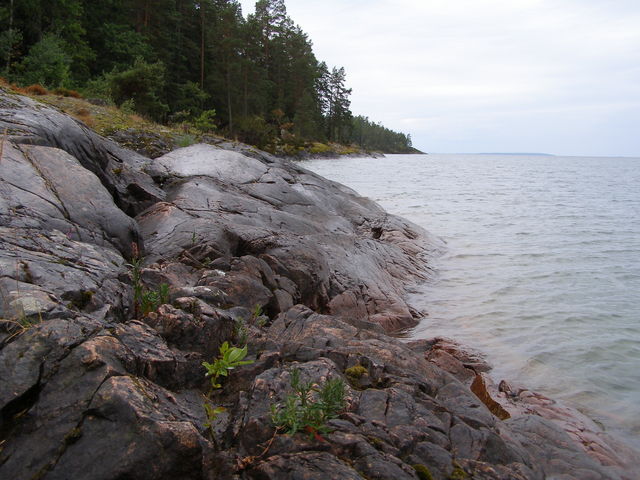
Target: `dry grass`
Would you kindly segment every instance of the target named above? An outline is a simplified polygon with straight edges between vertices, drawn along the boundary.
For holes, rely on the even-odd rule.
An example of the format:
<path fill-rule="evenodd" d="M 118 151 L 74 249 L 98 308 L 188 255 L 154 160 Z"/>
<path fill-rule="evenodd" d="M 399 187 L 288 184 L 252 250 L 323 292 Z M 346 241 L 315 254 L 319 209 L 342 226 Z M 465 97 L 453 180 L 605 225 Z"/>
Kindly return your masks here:
<path fill-rule="evenodd" d="M 132 122 L 142 124 L 147 123 L 151 123 L 150 121 L 144 118 L 140 115 L 136 114 L 129 114 L 129 118 Z"/>
<path fill-rule="evenodd" d="M 20 321 L 12 320 L 0 319 L 0 324 L 5 328 L 3 328 L 9 335 L 4 341 L 5 343 L 10 340 L 22 334 L 30 329 L 34 325 Z"/>
<path fill-rule="evenodd" d="M 24 88 L 24 90 L 27 94 L 41 96 L 47 95 L 49 93 L 47 89 L 42 86 L 38 84 L 28 86 Z"/>
<path fill-rule="evenodd" d="M 81 94 L 75 90 L 71 90 L 66 88 L 60 87 L 61 88 L 56 88 L 53 92 L 54 94 L 59 95 L 65 97 L 70 97 L 78 99 L 83 98 Z"/>
<path fill-rule="evenodd" d="M 96 122 L 91 113 L 88 109 L 84 108 L 80 108 L 70 113 L 76 118 L 76 119 L 84 123 L 87 127 L 91 128 L 95 128 Z"/>

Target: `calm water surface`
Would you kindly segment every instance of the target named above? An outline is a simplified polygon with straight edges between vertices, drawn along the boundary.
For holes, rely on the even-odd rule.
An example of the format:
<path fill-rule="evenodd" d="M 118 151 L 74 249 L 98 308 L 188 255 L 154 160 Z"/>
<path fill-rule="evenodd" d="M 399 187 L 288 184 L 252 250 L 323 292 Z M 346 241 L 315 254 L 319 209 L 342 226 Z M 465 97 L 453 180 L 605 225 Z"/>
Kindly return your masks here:
<path fill-rule="evenodd" d="M 640 159 L 499 155 L 393 155 L 378 159 L 313 160 L 302 166 L 346 185 L 382 204 L 388 211 L 411 219 L 448 243 L 446 253 L 435 261 L 436 278 L 421 289 L 412 302 L 430 313 L 412 333 L 417 338 L 445 335 L 484 351 L 494 366 L 493 377 L 515 380 L 575 406 L 640 448 Z"/>

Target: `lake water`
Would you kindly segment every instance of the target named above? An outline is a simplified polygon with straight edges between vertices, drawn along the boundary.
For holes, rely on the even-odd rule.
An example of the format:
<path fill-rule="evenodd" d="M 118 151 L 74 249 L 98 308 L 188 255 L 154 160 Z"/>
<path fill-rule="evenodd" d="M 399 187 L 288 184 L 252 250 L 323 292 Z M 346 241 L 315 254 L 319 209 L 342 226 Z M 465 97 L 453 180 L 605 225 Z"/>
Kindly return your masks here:
<path fill-rule="evenodd" d="M 380 203 L 386 210 L 417 223 L 446 242 L 448 250 L 433 263 L 436 273 L 434 280 L 421 287 L 411 302 L 429 314 L 412 333 L 416 339 L 444 335 L 484 351 L 494 367 L 494 379 L 511 379 L 576 407 L 640 448 L 640 159 L 502 155 L 392 155 L 380 158 L 305 161 L 302 166 L 348 186 Z"/>

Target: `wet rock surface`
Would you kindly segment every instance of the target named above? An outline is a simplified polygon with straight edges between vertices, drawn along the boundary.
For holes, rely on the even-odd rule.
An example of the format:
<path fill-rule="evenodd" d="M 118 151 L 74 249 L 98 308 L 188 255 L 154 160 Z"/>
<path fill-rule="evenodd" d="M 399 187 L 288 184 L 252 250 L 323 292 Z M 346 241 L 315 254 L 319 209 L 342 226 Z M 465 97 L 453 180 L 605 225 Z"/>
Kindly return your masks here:
<path fill-rule="evenodd" d="M 503 383 L 496 388 L 481 356 L 445 339 L 405 342 L 389 334 L 416 324 L 417 314 L 405 301 L 405 287 L 428 278 L 428 259 L 442 247 L 424 231 L 349 190 L 288 162 L 238 144 L 196 145 L 150 160 L 116 146 L 57 111 L 24 98 L 0 93 L 0 129 L 8 128 L 0 164 L 0 478 L 31 479 L 329 479 L 372 478 L 389 479 L 634 479 L 635 453 L 606 436 L 592 421 L 535 393 Z M 272 406 L 286 404 L 295 370 L 303 381 L 321 385 L 332 378 L 344 381 L 346 406 L 323 430 L 285 434 L 272 425 Z M 203 404 L 210 388 L 201 362 L 214 360 L 224 341 L 248 345 L 251 364 L 234 369 L 210 398 L 225 409 L 209 429 Z M 139 289 L 148 294 L 167 289 L 166 304 L 140 310 Z"/>

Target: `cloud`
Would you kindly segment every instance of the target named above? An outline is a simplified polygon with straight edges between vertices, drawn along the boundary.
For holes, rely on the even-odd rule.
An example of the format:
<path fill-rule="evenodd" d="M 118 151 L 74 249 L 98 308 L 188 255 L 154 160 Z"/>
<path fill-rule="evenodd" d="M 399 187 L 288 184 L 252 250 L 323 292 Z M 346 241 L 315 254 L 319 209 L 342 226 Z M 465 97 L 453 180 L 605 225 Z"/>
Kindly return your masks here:
<path fill-rule="evenodd" d="M 345 67 L 349 86 L 353 87 L 352 110 L 395 129 L 408 131 L 419 148 L 430 151 L 544 151 L 560 153 L 578 153 L 640 155 L 640 134 L 620 135 L 639 123 L 640 82 L 640 1 L 571 0 L 349 0 L 287 0 L 289 15 L 309 34 L 319 59 Z"/>

